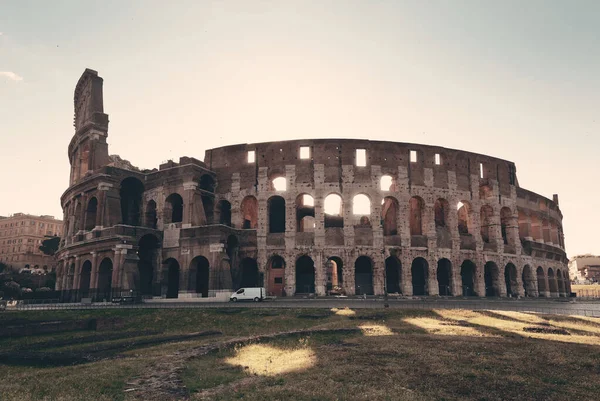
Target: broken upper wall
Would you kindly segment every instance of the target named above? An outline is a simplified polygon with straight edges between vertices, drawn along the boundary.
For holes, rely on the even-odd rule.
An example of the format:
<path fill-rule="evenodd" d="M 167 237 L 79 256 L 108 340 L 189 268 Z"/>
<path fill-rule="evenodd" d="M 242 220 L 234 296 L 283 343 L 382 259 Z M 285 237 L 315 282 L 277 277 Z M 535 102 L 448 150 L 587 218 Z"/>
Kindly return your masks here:
<path fill-rule="evenodd" d="M 77 83 L 74 94 L 74 121 L 75 133 L 68 147 L 68 155 L 71 166 L 70 183 L 72 185 L 88 174 L 109 163 L 108 146 L 106 141 L 108 129 L 108 115 L 104 113 L 103 104 L 103 94 L 102 90 L 103 80 L 95 70 L 86 69 Z"/>
<path fill-rule="evenodd" d="M 232 174 L 239 173 L 242 189 L 249 189 L 257 184 L 259 168 L 267 168 L 270 180 L 279 175 L 286 175 L 286 166 L 293 165 L 295 170 L 295 183 L 314 185 L 314 165 L 323 165 L 325 182 L 338 183 L 343 181 L 343 166 L 352 166 L 353 179 L 354 183 L 371 183 L 372 177 L 371 166 L 379 166 L 382 174 L 388 174 L 396 178 L 400 176 L 407 177 L 409 185 L 424 186 L 426 180 L 433 179 L 432 187 L 449 189 L 450 171 L 454 172 L 457 190 L 477 192 L 478 188 L 472 188 L 471 175 L 479 176 L 483 179 L 497 181 L 499 193 L 504 196 L 511 196 L 511 186 L 516 185 L 516 168 L 513 162 L 478 154 L 434 146 L 394 142 L 344 139 L 311 139 L 236 145 L 206 150 L 205 162 L 210 169 L 216 172 L 219 179 L 219 193 L 229 193 Z M 366 157 L 366 167 L 357 166 L 357 149 L 364 149 Z M 299 150 L 307 146 L 309 154 L 308 159 L 301 159 Z M 255 162 L 248 162 L 248 152 L 254 152 Z M 411 162 L 411 150 L 414 154 Z"/>

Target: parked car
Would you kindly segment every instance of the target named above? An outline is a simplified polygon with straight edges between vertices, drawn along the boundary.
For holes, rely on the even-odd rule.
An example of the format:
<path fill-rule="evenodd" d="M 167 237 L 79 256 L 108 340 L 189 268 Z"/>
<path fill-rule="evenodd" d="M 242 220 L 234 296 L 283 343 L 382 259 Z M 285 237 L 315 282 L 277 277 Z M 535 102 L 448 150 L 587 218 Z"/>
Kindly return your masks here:
<path fill-rule="evenodd" d="M 232 293 L 230 297 L 230 301 L 235 302 L 243 300 L 252 300 L 256 302 L 263 301 L 266 297 L 266 291 L 264 287 L 258 287 L 254 288 L 241 288 L 233 293 Z"/>

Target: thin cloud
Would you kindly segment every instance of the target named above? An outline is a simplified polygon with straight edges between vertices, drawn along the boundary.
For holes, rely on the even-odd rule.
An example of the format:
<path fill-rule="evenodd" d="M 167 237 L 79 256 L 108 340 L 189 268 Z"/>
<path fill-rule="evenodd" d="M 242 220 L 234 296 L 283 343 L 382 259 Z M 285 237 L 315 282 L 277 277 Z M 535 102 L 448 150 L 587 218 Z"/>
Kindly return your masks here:
<path fill-rule="evenodd" d="M 22 81 L 23 79 L 24 78 L 20 76 L 13 72 L 9 71 L 0 71 L 0 77 L 5 77 L 13 81 Z"/>

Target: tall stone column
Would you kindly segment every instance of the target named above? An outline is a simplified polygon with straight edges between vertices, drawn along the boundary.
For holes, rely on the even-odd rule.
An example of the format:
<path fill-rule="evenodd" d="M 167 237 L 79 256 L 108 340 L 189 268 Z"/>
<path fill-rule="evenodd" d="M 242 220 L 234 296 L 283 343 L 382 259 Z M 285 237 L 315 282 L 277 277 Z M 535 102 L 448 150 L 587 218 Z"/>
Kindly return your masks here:
<path fill-rule="evenodd" d="M 316 285 L 315 289 L 316 295 L 322 296 L 326 294 L 326 269 L 325 264 L 323 258 L 322 252 L 317 252 L 312 256 L 314 256 L 315 276 L 315 283 Z"/>
<path fill-rule="evenodd" d="M 98 254 L 92 250 L 91 254 L 92 258 L 91 259 L 92 266 L 91 271 L 89 296 L 94 299 L 97 292 L 98 276 Z"/>
<path fill-rule="evenodd" d="M 80 257 L 76 255 L 75 260 L 75 266 L 72 296 L 72 300 L 77 301 L 78 301 L 80 286 Z"/>
<path fill-rule="evenodd" d="M 435 296 L 439 295 L 439 287 L 437 279 L 437 261 L 433 258 L 429 258 L 427 261 L 429 265 L 428 268 L 428 278 L 427 283 L 428 289 L 427 294 L 430 295 Z"/>

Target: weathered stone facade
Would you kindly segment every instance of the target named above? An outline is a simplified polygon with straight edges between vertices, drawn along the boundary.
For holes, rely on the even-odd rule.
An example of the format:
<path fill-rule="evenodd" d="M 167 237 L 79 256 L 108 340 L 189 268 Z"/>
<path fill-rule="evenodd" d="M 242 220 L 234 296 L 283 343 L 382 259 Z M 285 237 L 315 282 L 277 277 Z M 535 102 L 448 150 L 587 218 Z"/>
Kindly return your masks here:
<path fill-rule="evenodd" d="M 141 171 L 107 153 L 108 116 L 102 110 L 102 80 L 94 71 L 86 70 L 75 90 L 75 135 L 68 149 L 72 169 L 70 186 L 62 197 L 66 236 L 59 253 L 60 266 L 57 288 L 72 300 L 88 295 L 100 300 L 120 291 L 136 290 L 147 296 L 210 296 L 239 287 L 264 285 L 272 295 L 339 292 L 368 294 L 401 293 L 405 295 L 546 296 L 565 296 L 570 292 L 558 196 L 550 200 L 518 186 L 515 165 L 508 161 L 469 152 L 415 144 L 361 140 L 302 140 L 236 145 L 207 150 L 203 162 L 187 156 L 161 165 L 159 169 Z"/>

